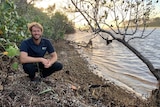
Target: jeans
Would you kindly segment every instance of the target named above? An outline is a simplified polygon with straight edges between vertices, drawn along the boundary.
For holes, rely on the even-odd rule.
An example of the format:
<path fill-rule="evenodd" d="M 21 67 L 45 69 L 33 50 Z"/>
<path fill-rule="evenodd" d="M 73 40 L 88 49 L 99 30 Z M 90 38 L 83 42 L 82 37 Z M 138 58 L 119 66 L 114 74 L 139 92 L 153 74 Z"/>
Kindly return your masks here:
<path fill-rule="evenodd" d="M 35 77 L 36 72 L 38 72 L 38 67 L 42 78 L 44 78 L 48 76 L 57 71 L 61 70 L 63 67 L 63 65 L 61 63 L 57 62 L 55 62 L 51 67 L 47 68 L 46 69 L 42 63 L 27 63 L 23 64 L 23 68 L 25 72 L 26 73 L 29 75 L 29 79 L 30 77 L 31 79 Z"/>

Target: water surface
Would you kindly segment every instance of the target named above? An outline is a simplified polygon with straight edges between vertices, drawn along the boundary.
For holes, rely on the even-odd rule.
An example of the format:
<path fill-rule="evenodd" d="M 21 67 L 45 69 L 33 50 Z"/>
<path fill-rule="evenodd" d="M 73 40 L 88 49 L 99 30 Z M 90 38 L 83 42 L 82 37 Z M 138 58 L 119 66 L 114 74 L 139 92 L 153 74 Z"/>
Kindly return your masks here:
<path fill-rule="evenodd" d="M 107 80 L 113 81 L 114 82 L 118 85 L 128 89 L 130 91 L 134 92 L 139 95 L 145 98 L 150 96 L 151 91 L 157 88 L 157 83 L 158 83 L 156 79 L 152 74 L 144 63 L 133 54 L 133 53 L 120 43 L 114 40 L 111 44 L 107 45 L 106 45 L 105 41 L 100 37 L 98 36 L 93 39 L 93 49 L 81 48 L 81 50 L 79 50 L 83 56 L 87 58 L 90 63 L 92 68 L 95 68 L 94 72 L 101 76 L 102 76 Z M 134 47 L 146 57 L 151 61 L 156 68 L 160 68 L 160 29 L 156 29 L 151 35 L 144 39 L 136 39 L 130 42 L 132 45 Z M 94 36 L 89 33 L 85 32 L 78 32 L 78 33 L 70 35 L 69 34 L 67 39 L 78 43 L 87 42 L 88 42 L 91 37 L 93 37 Z M 104 38 L 107 35 L 103 34 Z M 148 29 L 148 32 L 152 30 Z"/>

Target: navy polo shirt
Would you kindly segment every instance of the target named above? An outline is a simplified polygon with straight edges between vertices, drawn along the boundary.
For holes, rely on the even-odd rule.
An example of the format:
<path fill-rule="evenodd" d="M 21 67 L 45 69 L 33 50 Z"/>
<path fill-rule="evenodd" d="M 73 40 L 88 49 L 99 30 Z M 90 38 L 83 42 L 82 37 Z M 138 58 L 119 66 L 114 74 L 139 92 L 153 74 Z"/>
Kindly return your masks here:
<path fill-rule="evenodd" d="M 40 44 L 38 45 L 35 44 L 32 38 L 28 38 L 30 39 L 27 39 L 23 41 L 22 42 L 20 48 L 21 53 L 23 50 L 23 52 L 27 52 L 28 54 L 28 56 L 35 57 L 44 57 L 44 54 L 45 56 L 46 52 L 51 53 L 55 51 L 51 43 L 48 39 L 44 38 L 42 38 Z"/>

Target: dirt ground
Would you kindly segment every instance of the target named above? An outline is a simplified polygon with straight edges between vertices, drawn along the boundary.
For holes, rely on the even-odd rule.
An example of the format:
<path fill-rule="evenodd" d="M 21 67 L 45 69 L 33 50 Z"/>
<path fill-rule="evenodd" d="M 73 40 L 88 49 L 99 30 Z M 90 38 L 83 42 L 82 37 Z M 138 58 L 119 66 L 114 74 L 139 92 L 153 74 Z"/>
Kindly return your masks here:
<path fill-rule="evenodd" d="M 1 59 L 0 66 L 0 107 L 160 107 L 160 94 L 159 89 L 153 90 L 153 96 L 147 100 L 143 100 L 139 98 L 133 94 L 117 86 L 113 83 L 105 80 L 92 73 L 92 71 L 88 67 L 88 62 L 83 59 L 69 42 L 64 40 L 62 40 L 53 43 L 55 47 L 58 54 L 58 61 L 64 64 L 64 68 L 60 71 L 55 73 L 45 79 L 40 82 L 31 82 L 20 66 L 18 70 L 12 70 L 8 64 L 6 65 L 8 59 Z"/>

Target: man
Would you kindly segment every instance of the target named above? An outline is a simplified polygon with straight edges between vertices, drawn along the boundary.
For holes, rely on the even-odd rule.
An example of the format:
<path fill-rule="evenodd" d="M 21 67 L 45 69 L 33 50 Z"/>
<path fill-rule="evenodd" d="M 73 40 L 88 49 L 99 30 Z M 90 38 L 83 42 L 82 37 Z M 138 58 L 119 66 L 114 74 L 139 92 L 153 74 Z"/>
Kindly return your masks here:
<path fill-rule="evenodd" d="M 31 81 L 35 81 L 37 78 L 35 76 L 37 71 L 40 71 L 41 77 L 44 78 L 52 74 L 53 72 L 61 70 L 63 67 L 61 63 L 57 62 L 57 55 L 54 49 L 54 48 L 49 40 L 45 38 L 42 38 L 43 30 L 43 29 L 42 25 L 36 22 L 31 22 L 33 23 L 28 24 L 28 28 L 32 36 L 32 37 L 27 39 L 23 41 L 22 42 L 20 48 L 20 62 L 22 63 L 24 71 L 28 74 Z M 47 51 L 50 55 L 50 58 L 44 58 L 44 56 L 46 53 Z"/>

